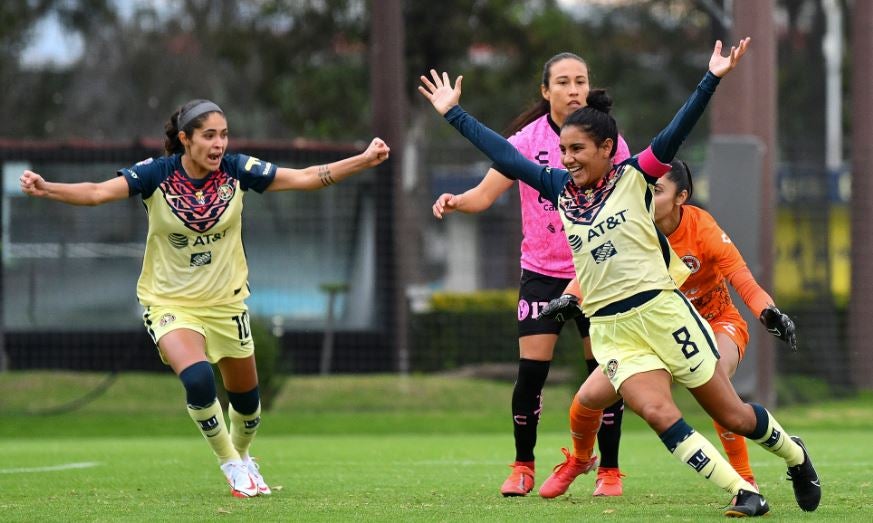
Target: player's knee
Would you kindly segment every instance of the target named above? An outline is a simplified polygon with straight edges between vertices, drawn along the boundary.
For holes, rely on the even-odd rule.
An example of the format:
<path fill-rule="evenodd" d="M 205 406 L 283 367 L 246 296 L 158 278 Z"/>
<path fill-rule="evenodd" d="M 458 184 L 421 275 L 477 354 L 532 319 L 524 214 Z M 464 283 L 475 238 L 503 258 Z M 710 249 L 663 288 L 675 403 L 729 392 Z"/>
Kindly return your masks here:
<path fill-rule="evenodd" d="M 184 369 L 179 375 L 179 377 L 186 391 L 186 400 L 189 405 L 196 407 L 205 407 L 211 404 L 216 398 L 216 388 L 214 376 L 211 365 L 205 361 L 200 361 Z"/>
<path fill-rule="evenodd" d="M 668 429 L 682 417 L 681 413 L 675 405 L 669 402 L 662 401 L 646 402 L 645 404 L 639 407 L 636 413 L 653 429 L 657 432 L 660 433 Z"/>
<path fill-rule="evenodd" d="M 256 385 L 252 390 L 241 393 L 227 391 L 228 399 L 234 410 L 243 415 L 250 415 L 256 412 L 260 402 L 259 399 L 259 389 Z"/>
<path fill-rule="evenodd" d="M 756 418 L 754 412 L 749 405 L 744 405 L 744 408 L 736 409 L 727 409 L 723 412 L 718 413 L 713 419 L 726 429 L 736 434 L 746 436 L 750 434 L 754 431 L 756 424 Z"/>
<path fill-rule="evenodd" d="M 614 404 L 621 397 L 616 394 L 615 390 L 605 377 L 593 376 L 586 380 L 577 393 L 576 400 L 582 405 L 591 410 L 603 410 Z"/>

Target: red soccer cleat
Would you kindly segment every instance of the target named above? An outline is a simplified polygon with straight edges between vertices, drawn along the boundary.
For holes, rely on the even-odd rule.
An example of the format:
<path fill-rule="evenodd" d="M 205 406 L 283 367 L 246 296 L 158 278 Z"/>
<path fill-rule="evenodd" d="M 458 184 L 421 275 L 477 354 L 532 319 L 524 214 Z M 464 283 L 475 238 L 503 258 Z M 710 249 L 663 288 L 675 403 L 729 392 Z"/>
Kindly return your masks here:
<path fill-rule="evenodd" d="M 517 496 L 526 496 L 532 489 L 534 485 L 534 470 L 527 466 L 517 462 L 510 465 L 512 471 L 501 487 L 501 493 L 504 497 Z"/>
<path fill-rule="evenodd" d="M 622 485 L 622 479 L 623 475 L 618 468 L 612 468 L 600 467 L 597 474 L 597 478 L 595 482 L 595 489 L 592 496 L 621 496 L 623 492 Z"/>
<path fill-rule="evenodd" d="M 578 475 L 585 474 L 591 471 L 597 466 L 598 460 L 597 455 L 592 455 L 588 460 L 583 460 L 571 455 L 567 448 L 560 449 L 565 454 L 566 461 L 554 467 L 553 472 L 542 485 L 539 491 L 539 495 L 544 498 L 554 498 L 565 493 Z"/>

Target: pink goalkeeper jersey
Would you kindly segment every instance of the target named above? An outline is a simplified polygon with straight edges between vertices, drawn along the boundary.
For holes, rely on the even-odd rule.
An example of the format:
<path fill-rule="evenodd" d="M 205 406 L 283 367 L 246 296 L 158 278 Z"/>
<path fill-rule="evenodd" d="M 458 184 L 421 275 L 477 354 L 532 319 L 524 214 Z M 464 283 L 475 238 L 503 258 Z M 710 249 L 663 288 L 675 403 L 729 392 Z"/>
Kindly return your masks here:
<path fill-rule="evenodd" d="M 575 277 L 573 258 L 564 232 L 561 220 L 554 206 L 547 200 L 541 197 L 538 191 L 519 180 L 523 240 L 521 244 L 521 268 L 545 275 L 559 278 L 570 279 Z M 522 155 L 535 162 L 553 167 L 563 168 L 559 143 L 559 128 L 547 113 L 529 124 L 508 139 Z M 619 134 L 614 163 L 620 163 L 630 157 L 628 146 Z"/>

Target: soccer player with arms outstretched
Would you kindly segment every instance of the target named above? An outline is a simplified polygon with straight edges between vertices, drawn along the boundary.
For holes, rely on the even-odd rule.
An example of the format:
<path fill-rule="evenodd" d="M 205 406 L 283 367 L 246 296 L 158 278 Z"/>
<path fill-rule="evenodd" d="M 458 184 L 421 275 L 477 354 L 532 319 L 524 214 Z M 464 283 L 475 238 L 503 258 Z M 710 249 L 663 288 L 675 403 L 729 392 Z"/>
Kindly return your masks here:
<path fill-rule="evenodd" d="M 575 276 L 572 254 L 563 236 L 561 220 L 553 204 L 541 198 L 539 192 L 519 180 L 522 225 L 521 268 L 518 309 L 519 363 L 511 401 L 516 455 L 511 472 L 500 488 L 503 496 L 525 496 L 532 490 L 534 484 L 537 429 L 543 406 L 542 393 L 558 338 L 565 322 L 539 318 L 540 308 L 560 293 Z M 559 133 L 566 117 L 574 111 L 585 106 L 590 87 L 588 64 L 576 54 L 564 52 L 553 56 L 544 64 L 540 89 L 541 98 L 535 106 L 519 115 L 510 126 L 508 141 L 525 157 L 542 165 L 560 167 Z M 622 494 L 621 474 L 619 470 L 618 453 L 624 402 L 620 400 L 604 411 L 597 438 L 601 453 L 594 496 L 616 496 Z M 443 193 L 432 206 L 434 216 L 440 219 L 453 212 L 478 213 L 488 209 L 498 197 L 514 185 L 515 180 L 492 167 L 478 185 L 460 194 Z M 572 455 L 563 448 L 566 460 L 541 487 L 540 494 L 549 498 L 554 488 L 554 477 L 575 476 L 588 472 L 599 464 L 593 452 L 583 456 Z M 588 319 L 581 315 L 574 319 L 583 341 L 583 348 L 589 374 L 598 367 L 591 350 Z M 619 134 L 614 160 L 617 164 L 629 157 L 628 146 Z"/>
<path fill-rule="evenodd" d="M 658 179 L 654 189 L 655 223 L 661 233 L 666 236 L 672 249 L 683 261 L 691 273 L 680 289 L 713 330 L 720 357 L 718 364 L 729 377 L 733 377 L 742 358 L 749 340 L 748 326 L 733 303 L 727 288 L 727 282 L 734 287 L 746 305 L 768 330 L 796 350 L 796 337 L 794 322 L 776 307 L 772 298 L 757 283 L 735 245 L 710 214 L 701 208 L 686 203 L 693 192 L 691 171 L 682 160 L 672 160 L 670 172 Z M 714 426 L 733 468 L 751 484 L 756 484 L 749 460 L 745 438 L 730 431 L 714 420 Z M 574 281 L 570 283 L 562 296 L 551 301 L 542 313 L 545 318 L 559 315 L 565 319 L 581 313 L 578 307 L 580 297 L 578 284 Z M 580 431 L 585 425 L 585 419 L 575 421 L 571 418 L 571 434 Z"/>
<path fill-rule="evenodd" d="M 716 42 L 706 75 L 670 123 L 653 140 L 649 148 L 616 167 L 611 161 L 618 130 L 608 111 L 611 103 L 604 91 L 590 93 L 587 106 L 568 117 L 560 133 L 565 170 L 542 166 L 524 159 L 510 143 L 480 123 L 458 106 L 461 90 L 461 77 L 452 85 L 447 73 L 422 76 L 419 90 L 442 116 L 496 164 L 498 169 L 530 184 L 559 208 L 583 297 L 582 310 L 591 320 L 592 349 L 597 360 L 602 363 L 606 373 L 593 373 L 585 382 L 597 385 L 593 390 L 606 393 L 587 395 L 583 384 L 582 403 L 587 409 L 600 410 L 623 397 L 625 404 L 646 421 L 674 457 L 693 468 L 702 477 L 735 496 L 733 504 L 725 511 L 726 515 L 761 516 L 770 510 L 758 489 L 740 476 L 707 439 L 689 426 L 673 400 L 670 386 L 674 380 L 687 388 L 703 408 L 724 427 L 759 443 L 763 448 L 785 460 L 791 472 L 796 501 L 802 510 L 816 510 L 822 491 L 810 458 L 799 438 L 789 437 L 765 407 L 741 401 L 725 372 L 717 366 L 718 354 L 711 329 L 677 288 L 689 272 L 654 225 L 653 188 L 658 179 L 669 171 L 672 158 L 703 112 L 720 79 L 734 68 L 748 47 L 749 39 L 743 39 L 726 57 L 721 55 L 721 42 Z M 599 388 L 608 379 L 611 388 Z"/>
<path fill-rule="evenodd" d="M 390 149 L 380 138 L 374 138 L 364 153 L 330 164 L 299 169 L 286 168 L 246 155 L 228 153 L 228 123 L 219 105 L 207 100 L 191 100 L 174 113 L 166 125 L 165 156 L 146 160 L 118 171 L 118 177 L 99 183 L 51 183 L 35 172 L 25 170 L 20 179 L 21 190 L 27 195 L 75 205 L 94 206 L 139 195 L 143 198 L 149 224 L 142 270 L 137 286 L 137 296 L 144 309 L 144 325 L 157 346 L 161 358 L 178 375 L 184 387 L 189 413 L 215 454 L 235 497 L 250 497 L 272 493 L 248 451 L 260 423 L 260 401 L 254 351 L 245 299 L 249 296 L 247 262 L 241 239 L 243 198 L 248 191 L 314 190 L 326 187 L 386 160 Z M 229 400 L 230 429 L 226 428 L 210 362 L 218 365 Z"/>

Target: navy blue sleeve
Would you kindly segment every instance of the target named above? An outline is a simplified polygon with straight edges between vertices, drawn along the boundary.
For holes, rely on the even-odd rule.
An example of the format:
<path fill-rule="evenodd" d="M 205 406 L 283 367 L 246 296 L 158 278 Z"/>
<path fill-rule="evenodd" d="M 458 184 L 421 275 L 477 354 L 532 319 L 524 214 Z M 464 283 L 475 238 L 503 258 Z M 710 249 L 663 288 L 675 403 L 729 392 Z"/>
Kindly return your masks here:
<path fill-rule="evenodd" d="M 272 182 L 275 177 L 278 167 L 270 162 L 263 161 L 254 157 L 242 154 L 227 154 L 224 159 L 229 175 L 239 180 L 242 190 L 252 189 L 259 193 L 264 192 Z"/>
<path fill-rule="evenodd" d="M 555 169 L 532 162 L 526 158 L 508 141 L 497 133 L 482 124 L 466 112 L 459 106 L 455 106 L 445 114 L 446 120 L 474 145 L 491 159 L 495 168 L 506 176 L 521 180 L 539 191 L 542 196 L 557 205 L 558 196 L 570 178 L 568 172 L 562 169 Z"/>
<path fill-rule="evenodd" d="M 129 196 L 133 196 L 139 194 L 145 199 L 149 198 L 157 188 L 169 175 L 172 171 L 172 157 L 148 158 L 130 167 L 119 169 L 116 175 L 125 177 L 129 187 Z"/>
<path fill-rule="evenodd" d="M 679 148 L 695 125 L 705 109 L 720 80 L 721 79 L 708 70 L 704 77 L 682 107 L 678 111 L 672 120 L 652 141 L 651 148 L 656 158 L 663 163 L 668 163 L 673 160 Z"/>

